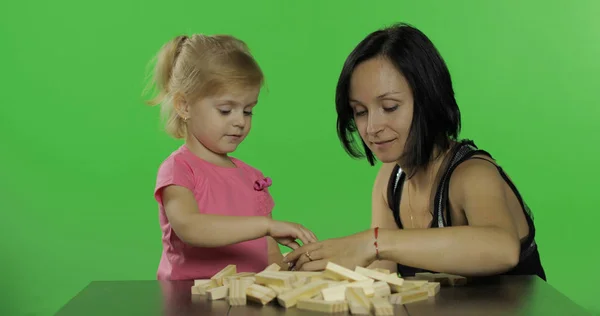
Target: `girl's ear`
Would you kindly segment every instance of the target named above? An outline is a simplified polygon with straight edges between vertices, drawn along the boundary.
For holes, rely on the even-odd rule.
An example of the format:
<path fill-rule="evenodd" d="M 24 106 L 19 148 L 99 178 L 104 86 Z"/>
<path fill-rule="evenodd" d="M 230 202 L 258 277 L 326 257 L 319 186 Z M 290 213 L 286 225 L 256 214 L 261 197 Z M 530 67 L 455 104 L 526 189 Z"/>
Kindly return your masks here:
<path fill-rule="evenodd" d="M 190 116 L 189 111 L 189 105 L 187 101 L 182 93 L 176 93 L 173 98 L 173 104 L 174 108 L 177 113 L 183 120 L 187 120 Z"/>

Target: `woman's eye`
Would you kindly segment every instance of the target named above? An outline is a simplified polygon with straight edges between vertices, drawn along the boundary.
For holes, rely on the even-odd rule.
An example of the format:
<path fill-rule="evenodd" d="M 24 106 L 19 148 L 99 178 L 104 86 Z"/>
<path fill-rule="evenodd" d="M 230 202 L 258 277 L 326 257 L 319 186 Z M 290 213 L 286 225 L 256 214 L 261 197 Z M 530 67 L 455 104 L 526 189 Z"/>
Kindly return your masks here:
<path fill-rule="evenodd" d="M 219 109 L 219 111 L 220 113 L 226 115 L 224 114 L 228 114 L 232 111 L 230 110 L 225 110 Z"/>
<path fill-rule="evenodd" d="M 395 105 L 391 107 L 384 107 L 384 111 L 388 112 L 392 112 L 396 110 L 398 107 L 398 105 Z"/>
<path fill-rule="evenodd" d="M 355 111 L 355 116 L 362 116 L 366 114 L 368 112 L 366 111 L 362 110 L 364 111 Z"/>
<path fill-rule="evenodd" d="M 244 111 L 244 115 L 248 116 L 252 116 L 254 114 L 250 111 Z"/>

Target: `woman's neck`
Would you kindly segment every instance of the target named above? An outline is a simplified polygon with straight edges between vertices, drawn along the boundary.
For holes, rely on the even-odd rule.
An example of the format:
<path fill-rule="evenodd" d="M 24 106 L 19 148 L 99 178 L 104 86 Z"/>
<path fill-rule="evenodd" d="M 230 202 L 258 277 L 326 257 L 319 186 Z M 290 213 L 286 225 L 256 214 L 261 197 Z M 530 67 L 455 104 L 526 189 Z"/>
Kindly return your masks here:
<path fill-rule="evenodd" d="M 437 181 L 439 171 L 445 163 L 447 155 L 452 149 L 442 150 L 435 148 L 433 155 L 433 159 L 425 166 L 416 170 L 403 170 L 408 175 L 412 175 L 407 178 L 407 182 L 417 191 L 421 191 L 425 190 L 428 191 L 434 186 Z"/>

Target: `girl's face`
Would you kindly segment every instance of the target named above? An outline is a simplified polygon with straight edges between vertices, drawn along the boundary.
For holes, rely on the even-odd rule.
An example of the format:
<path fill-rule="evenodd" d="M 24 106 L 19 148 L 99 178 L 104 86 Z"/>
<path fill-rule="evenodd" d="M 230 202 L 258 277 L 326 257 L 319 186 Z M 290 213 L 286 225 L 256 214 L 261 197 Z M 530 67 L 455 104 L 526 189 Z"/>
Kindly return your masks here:
<path fill-rule="evenodd" d="M 409 84 L 399 71 L 395 68 L 393 64 L 383 57 L 375 57 L 360 64 L 355 68 L 350 81 L 350 106 L 352 107 L 357 128 L 362 139 L 378 160 L 385 163 L 398 162 L 403 153 L 410 129 L 413 115 L 413 96 Z"/>
<path fill-rule="evenodd" d="M 186 112 L 183 117 L 188 117 L 187 124 L 188 139 L 192 140 L 196 139 L 201 146 L 213 153 L 221 156 L 226 155 L 236 150 L 238 146 L 247 136 L 251 128 L 252 110 L 257 103 L 260 87 L 253 87 L 242 90 L 230 90 L 218 95 L 203 98 L 185 108 Z"/>

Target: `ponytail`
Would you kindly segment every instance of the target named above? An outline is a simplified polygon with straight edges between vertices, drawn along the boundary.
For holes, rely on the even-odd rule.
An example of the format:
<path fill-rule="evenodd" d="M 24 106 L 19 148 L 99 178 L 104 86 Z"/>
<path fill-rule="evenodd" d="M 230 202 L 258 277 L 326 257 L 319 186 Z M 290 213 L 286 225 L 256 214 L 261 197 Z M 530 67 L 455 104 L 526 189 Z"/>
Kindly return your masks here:
<path fill-rule="evenodd" d="M 170 92 L 170 83 L 174 67 L 181 50 L 183 43 L 189 38 L 184 35 L 180 35 L 166 43 L 159 51 L 155 58 L 156 63 L 154 67 L 153 78 L 150 83 L 158 90 L 158 94 L 152 99 L 145 102 L 149 105 L 154 106 L 162 103 Z"/>

